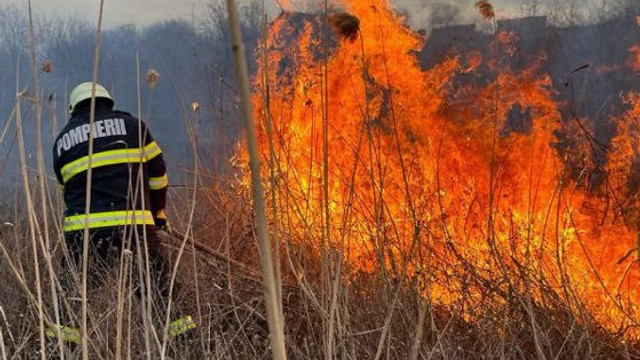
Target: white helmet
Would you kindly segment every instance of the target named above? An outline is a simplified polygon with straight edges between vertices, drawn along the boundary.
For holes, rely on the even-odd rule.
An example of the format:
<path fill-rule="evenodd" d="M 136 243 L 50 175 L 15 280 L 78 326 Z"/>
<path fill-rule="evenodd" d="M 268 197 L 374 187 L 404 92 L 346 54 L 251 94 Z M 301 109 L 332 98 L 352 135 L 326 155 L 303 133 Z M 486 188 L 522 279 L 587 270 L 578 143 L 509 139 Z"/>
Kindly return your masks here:
<path fill-rule="evenodd" d="M 76 86 L 72 91 L 69 98 L 69 102 L 70 110 L 73 111 L 77 104 L 92 97 L 93 82 L 85 82 Z M 105 98 L 111 100 L 113 103 L 113 99 L 105 88 L 101 85 L 96 83 L 95 86 L 95 98 Z"/>

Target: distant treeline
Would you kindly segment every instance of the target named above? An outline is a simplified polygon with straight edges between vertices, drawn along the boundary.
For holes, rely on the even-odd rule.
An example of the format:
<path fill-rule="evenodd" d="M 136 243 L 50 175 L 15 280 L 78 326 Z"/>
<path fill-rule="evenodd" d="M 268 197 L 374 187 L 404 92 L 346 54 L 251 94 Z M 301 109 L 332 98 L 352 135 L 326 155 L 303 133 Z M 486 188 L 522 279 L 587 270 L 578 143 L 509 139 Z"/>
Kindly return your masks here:
<path fill-rule="evenodd" d="M 238 138 L 237 100 L 231 51 L 226 30 L 226 13 L 222 2 L 214 1 L 204 6 L 192 21 L 167 21 L 143 27 L 129 25 L 106 29 L 102 34 L 100 58 L 99 82 L 109 89 L 116 100 L 116 108 L 139 115 L 150 124 L 155 137 L 164 149 L 175 180 L 180 183 L 192 160 L 193 156 L 185 121 L 194 126 L 203 165 L 212 172 L 227 172 L 232 149 Z M 36 13 L 36 53 L 43 109 L 46 158 L 49 164 L 53 135 L 67 120 L 67 95 L 78 82 L 91 81 L 96 30 L 94 25 L 74 17 L 60 18 Z M 11 123 L 16 97 L 16 83 L 21 91 L 34 92 L 29 43 L 28 14 L 26 7 L 0 6 L 0 128 L 0 134 L 6 129 L 4 138 L 0 135 L 0 178 L 10 182 L 16 170 L 17 151 L 15 137 L 15 125 Z M 259 34 L 261 16 L 257 6 L 244 6 L 244 33 L 249 51 L 255 47 Z M 33 154 L 35 147 L 35 117 L 32 105 L 23 101 L 23 112 L 28 150 Z M 146 81 L 147 73 L 151 68 L 159 73 L 158 83 L 152 88 Z M 43 67 L 46 62 L 51 62 L 51 71 L 47 73 Z M 140 110 L 138 104 L 138 83 L 140 87 Z M 199 104 L 194 112 L 194 103 Z"/>
<path fill-rule="evenodd" d="M 184 121 L 194 126 L 202 164 L 214 174 L 229 172 L 229 160 L 239 135 L 237 99 L 224 2 L 219 0 L 208 0 L 190 21 L 168 21 L 143 27 L 128 25 L 106 29 L 102 35 L 99 81 L 115 95 L 117 109 L 142 114 L 143 120 L 150 123 L 154 135 L 165 150 L 174 182 L 181 183 L 187 179 L 193 156 Z M 640 90 L 639 76 L 630 70 L 631 46 L 640 44 L 640 29 L 633 2 L 622 0 L 614 3 L 616 11 L 597 22 L 580 20 L 584 12 L 577 1 L 557 5 L 548 17 L 534 16 L 518 20 L 498 21 L 498 30 L 514 34 L 515 55 L 501 63 L 517 72 L 539 62 L 538 73 L 549 73 L 567 121 L 577 117 L 589 119 L 597 138 L 605 144 L 614 135 L 611 117 L 620 112 L 624 105 L 622 94 Z M 50 150 L 55 131 L 67 121 L 66 96 L 75 84 L 91 80 L 96 26 L 76 17 L 54 17 L 47 14 L 36 14 L 36 56 L 44 107 L 45 149 Z M 15 127 L 9 122 L 15 104 L 17 83 L 20 91 L 33 92 L 33 78 L 30 62 L 27 6 L 0 6 L 0 165 L 0 181 L 11 181 L 16 168 Z M 446 12 L 437 7 L 428 23 L 441 26 L 431 30 L 424 49 L 416 54 L 424 68 L 429 68 L 449 56 L 461 56 L 464 63 L 470 54 L 481 53 L 486 61 L 491 58 L 490 43 L 496 39 L 487 28 L 474 25 L 454 25 L 460 17 L 453 7 Z M 243 6 L 244 34 L 248 54 L 252 54 L 259 40 L 262 17 L 259 2 L 249 1 Z M 29 149 L 35 149 L 35 116 L 31 106 L 24 104 L 23 112 Z M 459 82 L 489 82 L 492 72 L 485 65 L 475 73 L 461 76 Z M 158 84 L 152 88 L 146 82 L 146 74 L 151 68 L 159 73 Z M 525 14 L 539 14 L 538 1 L 530 1 Z M 526 122 L 526 109 L 514 112 L 517 121 Z M 42 71 L 43 64 L 49 60 L 52 65 L 51 72 Z M 138 83 L 140 87 L 140 110 L 138 104 Z M 612 7 L 603 5 L 602 12 Z M 199 106 L 194 112 L 193 102 Z M 49 152 L 44 156 L 50 161 Z"/>
<path fill-rule="evenodd" d="M 548 76 L 563 117 L 564 128 L 559 130 L 557 147 L 562 151 L 566 150 L 572 166 L 578 172 L 588 168 L 593 176 L 591 184 L 600 184 L 603 178 L 602 167 L 608 157 L 608 145 L 616 133 L 616 126 L 627 107 L 626 98 L 629 94 L 640 92 L 640 71 L 633 66 L 640 44 L 640 20 L 630 5 L 627 11 L 621 11 L 598 22 L 578 22 L 567 25 L 557 25 L 557 19 L 541 16 L 536 16 L 498 21 L 496 30 L 505 36 L 498 36 L 492 31 L 481 29 L 474 25 L 449 25 L 433 29 L 424 47 L 418 55 L 422 67 L 429 68 L 449 57 L 459 56 L 464 66 L 471 66 L 481 58 L 482 64 L 471 72 L 460 75 L 456 80 L 459 85 L 482 86 L 493 80 L 499 72 L 508 71 L 518 73 L 533 69 L 536 78 Z M 511 109 L 506 131 L 528 131 L 532 120 L 524 103 L 517 108 Z M 575 154 L 576 142 L 584 142 L 593 144 L 586 153 Z M 502 51 L 496 52 L 498 37 L 502 43 Z M 635 167 L 640 177 L 640 166 Z M 487 65 L 494 62 L 493 69 Z"/>

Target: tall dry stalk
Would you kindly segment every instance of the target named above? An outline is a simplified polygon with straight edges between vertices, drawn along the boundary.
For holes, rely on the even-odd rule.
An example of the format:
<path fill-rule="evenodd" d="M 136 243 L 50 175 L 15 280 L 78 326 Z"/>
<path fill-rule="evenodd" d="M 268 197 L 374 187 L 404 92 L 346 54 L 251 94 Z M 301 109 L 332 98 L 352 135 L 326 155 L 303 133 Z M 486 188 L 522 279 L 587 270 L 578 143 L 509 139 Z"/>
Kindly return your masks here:
<path fill-rule="evenodd" d="M 44 160 L 42 118 L 42 106 L 39 82 L 38 69 L 36 58 L 36 43 L 31 0 L 28 1 L 29 35 L 31 68 L 34 84 L 36 116 L 36 129 L 37 133 L 36 148 L 38 180 L 41 208 L 42 223 L 43 227 L 39 233 L 40 243 L 47 267 L 49 278 L 49 283 L 52 300 L 55 319 L 56 324 L 60 324 L 60 308 L 58 298 L 58 293 L 56 287 L 57 281 L 51 259 L 51 246 L 49 230 L 49 219 L 47 206 L 49 202 L 48 190 L 45 182 L 46 174 Z M 64 345 L 61 336 L 57 336 L 57 343 L 60 356 L 62 360 L 64 360 Z"/>
<path fill-rule="evenodd" d="M 81 345 L 83 360 L 89 360 L 89 347 L 87 326 L 88 324 L 88 308 L 87 285 L 88 271 L 89 249 L 89 244 L 90 240 L 88 223 L 91 206 L 91 191 L 92 163 L 94 143 L 94 138 L 93 131 L 89 131 L 87 171 L 86 178 L 85 216 L 84 223 L 83 246 L 82 269 L 82 287 L 81 291 L 82 305 Z M 89 123 L 90 129 L 94 126 L 96 102 L 96 86 L 98 79 L 99 62 L 102 25 L 104 5 L 104 0 L 100 0 L 98 21 L 94 51 L 91 99 Z"/>
<path fill-rule="evenodd" d="M 263 33 L 262 42 L 262 47 L 263 65 L 264 71 L 263 75 L 264 87 L 264 108 L 266 123 L 266 129 L 269 147 L 269 162 L 270 180 L 271 200 L 274 246 L 274 261 L 276 284 L 282 284 L 280 246 L 278 207 L 278 182 L 276 179 L 277 156 L 274 141 L 274 128 L 270 105 L 271 98 L 269 80 L 268 45 L 268 29 L 267 16 L 263 3 L 263 24 L 262 29 Z M 280 313 L 283 313 L 281 288 L 278 286 L 278 296 Z"/>
<path fill-rule="evenodd" d="M 151 336 L 153 335 L 159 348 L 160 344 L 154 327 L 153 316 L 153 302 L 150 263 L 148 254 L 147 231 L 147 227 L 143 225 L 141 237 L 137 227 L 133 228 L 133 234 L 135 242 L 139 277 L 145 285 L 145 290 L 141 292 L 143 313 L 144 335 L 147 358 L 151 359 Z M 144 184 L 145 178 L 143 175 L 145 154 L 143 149 L 146 142 L 146 134 L 142 134 L 142 107 L 141 84 L 140 61 L 139 44 L 137 32 L 134 26 L 135 46 L 136 88 L 138 131 L 138 142 L 140 149 L 140 158 L 132 203 L 137 203 L 137 199 L 140 198 L 141 210 L 143 211 L 147 210 L 146 197 L 141 193 L 147 184 Z"/>
<path fill-rule="evenodd" d="M 7 262 L 7 264 L 11 270 L 12 275 L 13 275 L 27 298 L 28 302 L 35 306 L 37 309 L 38 305 L 38 300 L 31 290 L 27 283 L 28 281 L 24 276 L 24 272 L 20 264 L 16 264 L 12 259 L 14 258 L 9 253 L 4 245 L 0 241 L 0 251 Z M 48 324 L 50 322 L 45 313 L 44 322 Z M 4 318 L 4 313 L 2 307 L 0 307 L 0 311 Z"/>
<path fill-rule="evenodd" d="M 25 199 L 27 207 L 27 214 L 29 226 L 29 235 L 31 242 L 37 299 L 37 305 L 36 303 L 39 330 L 40 354 L 42 360 L 46 360 L 45 335 L 45 329 L 44 318 L 45 318 L 39 261 L 38 247 L 36 237 L 35 211 L 31 193 L 27 165 L 27 160 L 22 122 L 21 107 L 20 105 L 21 97 L 18 91 L 19 87 L 19 77 L 16 78 L 16 92 L 18 96 L 16 100 L 16 121 L 20 160 L 20 168 Z"/>
<path fill-rule="evenodd" d="M 346 235 L 346 224 L 349 217 L 350 204 L 353 198 L 355 179 L 363 131 L 359 141 L 357 154 L 351 179 L 343 221 L 340 237 L 341 248 L 336 252 L 330 236 L 329 187 L 328 176 L 329 172 L 328 151 L 329 147 L 328 136 L 328 105 L 328 55 L 328 35 L 329 25 L 328 2 L 325 1 L 324 33 L 323 46 L 324 55 L 323 60 L 323 102 L 323 172 L 324 210 L 326 243 L 329 253 L 329 270 L 327 275 L 329 279 L 328 296 L 330 300 L 329 307 L 329 321 L 327 330 L 326 349 L 325 357 L 333 360 L 335 330 L 338 314 L 338 301 L 342 285 L 341 281 L 343 262 L 344 242 Z M 359 27 L 359 19 L 349 14 L 342 13 L 333 16 L 331 25 L 339 36 L 351 41 L 359 37 L 361 46 L 362 78 L 364 86 L 365 114 L 363 130 L 366 128 L 370 130 L 370 102 L 368 82 L 368 71 L 363 37 Z M 372 138 L 370 131 L 368 131 L 370 143 Z M 372 184 L 376 183 L 372 176 Z M 375 188 L 374 190 L 374 199 L 376 199 Z"/>
<path fill-rule="evenodd" d="M 194 170 L 193 189 L 187 227 L 176 258 L 171 274 L 169 288 L 168 303 L 163 332 L 163 336 L 161 352 L 161 358 L 165 359 L 169 338 L 168 331 L 170 323 L 173 291 L 179 266 L 192 230 L 197 202 L 199 175 L 199 167 L 198 152 L 195 131 L 189 124 L 186 109 L 184 105 L 184 101 L 181 96 L 181 101 L 185 110 L 185 123 L 188 134 L 194 155 Z M 194 275 L 197 284 L 197 272 L 194 265 Z M 202 318 L 199 304 L 198 306 L 199 318 Z M 192 241 L 192 248 L 196 247 Z M 195 296 L 199 297 L 199 293 Z"/>
<path fill-rule="evenodd" d="M 428 308 L 430 307 L 426 300 L 423 299 L 421 295 L 419 295 L 421 298 L 419 302 L 419 309 L 418 320 L 415 329 L 414 335 L 409 353 L 408 360 L 417 360 L 420 353 L 420 351 L 424 329 L 424 325 Z"/>
<path fill-rule="evenodd" d="M 398 129 L 399 125 L 399 119 L 396 113 L 394 98 L 392 92 L 389 94 L 389 108 L 392 121 L 392 134 L 395 145 L 402 176 L 402 181 L 405 198 L 413 224 L 413 228 L 412 240 L 404 258 L 400 276 L 393 295 L 389 310 L 386 316 L 378 344 L 375 357 L 376 360 L 380 359 L 383 353 L 385 340 L 389 339 L 390 325 L 398 303 L 401 289 L 408 276 L 408 269 L 414 248 L 417 246 L 422 230 L 422 226 L 416 212 L 414 200 L 410 190 L 409 173 L 403 157 L 402 146 Z M 392 88 L 385 43 L 382 32 L 380 35 L 382 46 L 383 61 L 385 74 L 385 80 L 388 88 Z M 416 337 L 419 331 L 417 327 L 422 325 L 419 320 L 416 326 Z"/>
<path fill-rule="evenodd" d="M 187 129 L 190 134 L 190 141 L 192 145 L 192 149 L 194 156 L 194 186 L 189 220 L 187 226 L 188 231 L 186 233 L 185 241 L 189 238 L 191 239 L 192 265 L 193 266 L 195 298 L 196 302 L 197 318 L 197 323 L 202 327 L 203 321 L 201 295 L 198 266 L 196 254 L 196 241 L 193 232 L 194 228 L 193 224 L 197 200 L 198 185 L 202 178 L 199 176 L 200 158 L 198 151 L 198 141 L 197 132 L 194 124 L 189 125 L 187 116 L 184 116 L 185 124 Z M 201 330 L 200 335 L 200 343 L 203 350 L 206 347 L 205 332 Z M 184 98 L 181 94 L 180 96 L 185 114 L 187 113 Z M 195 116 L 199 116 L 197 110 L 192 108 Z M 177 89 L 177 84 L 174 83 Z M 175 269 L 177 273 L 177 267 Z"/>
<path fill-rule="evenodd" d="M 3 331 L 1 326 L 0 329 L 0 352 L 2 355 L 2 359 L 4 360 L 8 360 L 7 355 Z"/>
<path fill-rule="evenodd" d="M 237 6 L 235 0 L 227 0 L 227 6 L 231 38 L 235 61 L 236 74 L 238 78 L 238 86 L 240 90 L 241 102 L 241 107 L 247 139 L 249 153 L 252 184 L 252 195 L 256 217 L 256 228 L 258 239 L 258 248 L 260 255 L 263 281 L 265 290 L 265 299 L 273 358 L 279 360 L 287 359 L 284 334 L 283 317 L 279 308 L 278 289 L 281 284 L 277 284 L 275 274 L 271 251 L 271 245 L 269 237 L 265 203 L 261 179 L 259 153 L 257 144 L 251 99 L 248 69 L 243 43 Z"/>
<path fill-rule="evenodd" d="M 116 350 L 115 354 L 116 360 L 122 359 L 122 347 L 124 312 L 125 293 L 128 293 L 129 284 L 128 281 L 128 277 L 132 260 L 132 252 L 122 249 L 121 262 L 122 265 L 118 275 L 117 292 L 116 324 Z"/>
<path fill-rule="evenodd" d="M 197 120 L 189 123 L 190 117 L 186 115 L 189 113 L 187 104 L 184 95 L 177 83 L 173 80 L 173 85 L 179 97 L 183 110 L 183 115 L 185 126 L 194 157 L 194 170 L 193 189 L 188 220 L 186 225 L 186 229 L 173 271 L 170 286 L 170 292 L 172 294 L 180 260 L 185 249 L 186 242 L 190 239 L 191 250 L 192 254 L 192 260 L 194 279 L 193 277 L 197 315 L 197 324 L 202 324 L 203 322 L 200 284 L 198 274 L 198 267 L 196 255 L 196 244 L 195 237 L 193 233 L 195 211 L 197 207 L 198 184 L 201 183 L 200 168 L 200 155 L 198 149 L 198 139 L 196 126 L 195 124 Z M 204 331 L 200 331 L 200 340 L 202 348 L 205 349 L 205 336 Z M 172 297 L 170 294 L 169 299 L 169 304 L 166 315 L 170 316 Z M 192 106 L 192 113 L 198 117 L 198 110 Z M 165 325 L 168 326 L 168 320 Z"/>
<path fill-rule="evenodd" d="M 496 72 L 494 81 L 493 112 L 491 149 L 489 187 L 487 230 L 487 241 L 491 252 L 498 266 L 511 286 L 512 282 L 498 249 L 495 239 L 495 213 L 497 210 L 495 202 L 498 183 L 497 149 L 498 147 L 498 125 L 500 113 L 500 91 L 499 74 Z M 520 294 L 516 291 L 515 295 L 518 301 L 522 304 L 530 319 L 537 356 L 541 359 L 546 359 L 539 337 L 531 299 L 527 291 L 526 302 L 521 298 Z M 478 9 L 481 15 L 487 20 L 492 21 L 494 38 L 497 38 L 499 30 L 496 16 L 492 4 L 488 1 L 478 1 L 475 5 Z M 497 62 L 499 56 L 496 49 L 494 56 Z"/>
<path fill-rule="evenodd" d="M 331 277 L 336 276 L 336 281 L 340 279 L 338 274 L 333 274 L 334 260 L 333 247 L 331 241 L 331 227 L 329 199 L 329 94 L 329 73 L 328 69 L 329 53 L 329 9 L 328 0 L 324 0 L 324 13 L 322 37 L 322 48 L 323 52 L 322 71 L 322 96 L 321 94 L 322 116 L 322 189 L 323 233 L 322 246 L 323 256 L 322 260 L 324 273 L 326 280 L 325 291 L 327 295 L 322 297 L 329 300 L 329 321 L 327 325 L 325 337 L 325 359 L 333 359 L 335 316 L 335 306 L 337 303 L 337 288 L 335 294 L 333 294 L 334 284 Z"/>
<path fill-rule="evenodd" d="M 133 302 L 133 297 L 129 296 L 127 298 L 127 323 L 126 328 L 128 329 L 127 333 L 126 346 L 126 358 L 131 360 L 132 346 L 132 330 L 131 332 L 133 321 L 132 322 L 133 314 L 133 310 L 132 312 Z M 133 284 L 133 272 L 129 271 L 127 275 L 129 284 Z"/>

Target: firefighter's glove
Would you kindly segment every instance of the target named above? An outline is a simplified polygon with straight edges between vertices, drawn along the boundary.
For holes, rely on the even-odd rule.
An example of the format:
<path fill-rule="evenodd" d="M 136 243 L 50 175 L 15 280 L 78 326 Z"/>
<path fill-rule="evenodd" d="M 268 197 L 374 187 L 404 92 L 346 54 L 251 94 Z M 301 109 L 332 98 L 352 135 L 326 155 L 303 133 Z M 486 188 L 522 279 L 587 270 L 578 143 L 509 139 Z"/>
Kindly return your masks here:
<path fill-rule="evenodd" d="M 171 233 L 171 228 L 166 216 L 164 209 L 156 212 L 154 216 L 154 221 L 157 229 L 160 230 L 166 231 L 167 233 Z"/>

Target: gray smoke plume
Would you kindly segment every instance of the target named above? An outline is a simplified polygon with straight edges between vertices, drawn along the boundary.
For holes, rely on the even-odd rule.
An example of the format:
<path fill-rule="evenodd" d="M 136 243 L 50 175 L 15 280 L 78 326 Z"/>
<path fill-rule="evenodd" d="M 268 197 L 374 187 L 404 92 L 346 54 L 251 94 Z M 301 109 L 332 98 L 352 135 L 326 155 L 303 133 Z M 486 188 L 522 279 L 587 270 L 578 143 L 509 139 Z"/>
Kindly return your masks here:
<path fill-rule="evenodd" d="M 569 26 L 602 22 L 620 15 L 626 12 L 640 13 L 640 1 L 635 0 L 501 0 L 492 0 L 498 19 L 529 17 L 534 16 L 546 16 L 551 24 L 561 26 Z M 474 23 L 480 26 L 485 22 L 474 7 L 476 0 L 456 0 L 452 1 L 436 0 L 393 0 L 394 7 L 406 16 L 410 25 L 419 28 L 433 28 L 458 24 L 469 24 Z"/>

